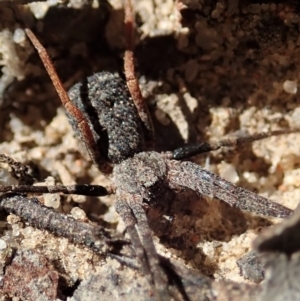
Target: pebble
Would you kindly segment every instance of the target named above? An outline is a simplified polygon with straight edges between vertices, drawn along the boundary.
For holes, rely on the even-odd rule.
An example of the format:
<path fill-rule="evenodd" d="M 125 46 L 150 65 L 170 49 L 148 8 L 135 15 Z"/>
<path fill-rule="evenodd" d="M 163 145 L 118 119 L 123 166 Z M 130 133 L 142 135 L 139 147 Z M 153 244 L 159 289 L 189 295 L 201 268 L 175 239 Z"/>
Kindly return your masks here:
<path fill-rule="evenodd" d="M 7 248 L 7 246 L 6 242 L 2 239 L 0 239 L 0 250 L 3 250 Z"/>
<path fill-rule="evenodd" d="M 283 88 L 286 93 L 292 94 L 296 94 L 297 92 L 297 83 L 296 81 L 286 80 L 283 84 Z"/>
<path fill-rule="evenodd" d="M 18 44 L 19 44 L 23 43 L 26 39 L 24 30 L 23 30 L 19 28 L 18 28 L 14 31 L 13 38 L 14 42 Z"/>
<path fill-rule="evenodd" d="M 72 207 L 71 214 L 72 215 L 74 219 L 79 220 L 85 220 L 86 218 L 86 213 L 82 209 L 78 207 L 74 207 L 73 209 Z"/>

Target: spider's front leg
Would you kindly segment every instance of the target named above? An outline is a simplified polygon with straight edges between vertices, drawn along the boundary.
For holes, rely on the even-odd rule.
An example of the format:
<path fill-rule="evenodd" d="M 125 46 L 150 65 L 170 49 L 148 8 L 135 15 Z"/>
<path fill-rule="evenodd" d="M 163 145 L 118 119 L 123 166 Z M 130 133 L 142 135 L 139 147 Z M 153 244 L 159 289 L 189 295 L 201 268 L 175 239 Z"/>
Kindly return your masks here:
<path fill-rule="evenodd" d="M 117 192 L 117 202 L 115 207 L 117 212 L 121 217 L 126 227 L 126 229 L 130 236 L 131 242 L 134 248 L 135 253 L 141 266 L 144 276 L 147 277 L 148 281 L 152 287 L 154 293 L 157 300 L 169 300 L 169 295 L 166 289 L 167 285 L 167 280 L 160 265 L 158 255 L 152 239 L 152 234 L 148 224 L 147 217 L 142 206 L 143 198 L 139 195 L 130 194 L 126 192 Z"/>
<path fill-rule="evenodd" d="M 167 160 L 168 172 L 167 178 L 171 185 L 185 187 L 192 189 L 202 195 L 205 195 L 225 202 L 234 207 L 261 215 L 277 217 L 283 218 L 289 216 L 293 211 L 288 208 L 250 191 L 236 186 L 229 182 L 191 162 L 180 162 L 172 160 Z"/>
<path fill-rule="evenodd" d="M 0 196 L 0 209 L 12 214 L 19 216 L 25 222 L 32 226 L 42 230 L 46 230 L 55 235 L 61 237 L 65 237 L 74 243 L 87 246 L 90 249 L 99 254 L 107 254 L 110 250 L 110 244 L 114 242 L 110 239 L 109 234 L 101 227 L 92 223 L 88 223 L 74 219 L 73 217 L 57 212 L 53 209 L 45 206 L 39 202 L 37 198 L 29 198 L 19 195 L 7 195 L 9 194 Z"/>
<path fill-rule="evenodd" d="M 119 242 L 111 237 L 109 232 L 100 226 L 91 222 L 87 222 L 75 219 L 71 216 L 59 212 L 42 204 L 37 198 L 24 196 L 25 192 L 42 193 L 47 193 L 60 192 L 96 195 L 99 193 L 105 195 L 109 193 L 103 186 L 76 185 L 64 186 L 60 185 L 54 186 L 33 186 L 34 179 L 30 174 L 26 165 L 16 161 L 4 154 L 0 154 L 0 210 L 19 216 L 22 220 L 30 225 L 39 229 L 48 231 L 53 234 L 60 237 L 64 237 L 76 244 L 84 245 L 98 254 L 106 254 L 114 250 L 113 245 Z M 14 195 L 19 192 L 23 195 Z"/>

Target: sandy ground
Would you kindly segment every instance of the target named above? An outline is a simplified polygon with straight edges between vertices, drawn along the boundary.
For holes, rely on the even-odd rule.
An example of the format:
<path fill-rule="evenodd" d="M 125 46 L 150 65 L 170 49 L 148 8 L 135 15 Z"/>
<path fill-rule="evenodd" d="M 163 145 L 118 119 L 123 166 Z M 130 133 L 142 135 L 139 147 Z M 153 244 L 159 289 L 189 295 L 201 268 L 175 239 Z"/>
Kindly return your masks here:
<path fill-rule="evenodd" d="M 137 33 L 135 55 L 140 85 L 154 121 L 157 139 L 156 150 L 170 150 L 188 143 L 224 138 L 227 134 L 253 133 L 297 126 L 300 121 L 300 112 L 298 108 L 299 47 L 300 43 L 299 28 L 300 23 L 299 6 L 296 1 L 269 1 L 266 5 L 253 2 L 194 0 L 180 2 L 153 0 L 142 0 L 135 3 Z M 124 38 L 122 27 L 124 13 L 121 1 L 105 2 L 73 0 L 59 4 L 55 1 L 43 2 L 17 8 L 7 2 L 0 6 L 0 143 L 0 153 L 6 153 L 16 160 L 32 166 L 36 178 L 42 181 L 49 175 L 62 184 L 85 183 L 109 185 L 112 179 L 100 174 L 88 158 L 85 151 L 74 135 L 51 83 L 37 55 L 24 34 L 24 23 L 34 31 L 53 59 L 58 73 L 66 89 L 87 76 L 102 70 L 123 72 L 122 57 L 124 49 Z M 166 212 L 157 207 L 147 212 L 159 253 L 198 270 L 213 278 L 247 282 L 240 274 L 235 261 L 251 249 L 252 241 L 265 225 L 278 221 L 243 213 L 215 200 L 208 200 L 191 193 L 182 193 Z M 300 133 L 266 139 L 238 150 L 224 150 L 196 157 L 192 160 L 236 184 L 255 192 L 293 209 L 297 206 L 299 195 L 299 163 Z M 24 249 L 35 248 L 52 262 L 70 286 L 87 277 L 91 270 L 97 270 L 105 264 L 104 259 L 94 255 L 91 251 L 27 226 L 15 217 L 10 216 L 1 220 L 1 235 L 7 245 L 2 252 L 3 261 L 12 248 Z M 40 197 L 41 201 L 58 208 L 61 212 L 70 213 L 74 205 L 82 208 L 90 219 L 122 233 L 125 227 L 114 210 L 114 196 L 92 199 L 85 197 Z"/>

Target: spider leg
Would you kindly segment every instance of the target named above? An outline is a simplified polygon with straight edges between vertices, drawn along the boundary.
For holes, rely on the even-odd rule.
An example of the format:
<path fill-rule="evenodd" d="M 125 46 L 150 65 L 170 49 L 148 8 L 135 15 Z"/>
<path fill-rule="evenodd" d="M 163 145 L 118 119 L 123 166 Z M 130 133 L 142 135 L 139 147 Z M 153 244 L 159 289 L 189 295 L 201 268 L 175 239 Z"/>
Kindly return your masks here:
<path fill-rule="evenodd" d="M 55 70 L 52 62 L 45 48 L 41 44 L 37 38 L 34 34 L 30 29 L 26 28 L 25 31 L 28 37 L 36 49 L 43 63 L 46 70 L 49 75 L 54 86 L 66 111 L 76 119 L 81 136 L 89 153 L 91 158 L 96 166 L 103 172 L 108 172 L 108 167 L 104 160 L 97 149 L 97 145 L 95 141 L 91 130 L 87 121 L 81 111 L 72 103 L 59 78 Z"/>
<path fill-rule="evenodd" d="M 125 29 L 126 49 L 124 55 L 124 70 L 128 88 L 141 120 L 145 128 L 146 132 L 146 139 L 150 144 L 154 143 L 155 134 L 154 133 L 154 129 L 151 117 L 149 111 L 141 93 L 139 86 L 138 81 L 135 74 L 134 59 L 133 49 L 134 47 L 134 23 L 133 10 L 131 0 L 125 0 L 125 17 L 124 22 L 125 26 L 124 31 Z"/>
<path fill-rule="evenodd" d="M 179 160 L 203 153 L 212 151 L 217 150 L 223 147 L 237 147 L 249 143 L 271 137 L 280 135 L 300 132 L 300 129 L 293 129 L 289 130 L 288 129 L 284 130 L 280 130 L 272 131 L 264 133 L 260 133 L 252 135 L 247 135 L 236 137 L 229 137 L 218 141 L 199 143 L 200 144 L 189 145 L 179 148 L 167 153 L 167 156 L 171 159 Z"/>
<path fill-rule="evenodd" d="M 136 220 L 129 206 L 124 200 L 123 198 L 118 198 L 117 196 L 117 201 L 115 205 L 116 212 L 120 215 L 126 227 L 126 229 L 130 237 L 131 242 L 133 246 L 137 257 L 144 275 L 148 278 L 149 283 L 153 285 L 153 281 L 152 277 L 147 261 L 143 246 L 142 245 L 140 238 L 137 231 L 135 227 L 136 223 Z"/>
<path fill-rule="evenodd" d="M 152 287 L 155 287 L 154 291 L 158 300 L 166 300 L 169 298 L 166 280 L 159 263 L 159 259 L 152 238 L 152 234 L 148 224 L 146 215 L 141 205 L 142 197 L 138 195 L 131 195 L 127 193 L 122 193 L 115 206 L 116 210 L 124 222 L 131 239 L 131 241 L 141 266 L 143 273 L 148 279 L 148 281 Z"/>
<path fill-rule="evenodd" d="M 71 185 L 63 186 L 65 185 L 45 186 L 22 185 L 0 185 L 0 192 L 4 192 L 25 193 L 54 193 L 73 194 L 89 196 L 105 196 L 110 194 L 113 192 L 111 188 L 106 188 L 102 186 L 98 185 Z"/>
<path fill-rule="evenodd" d="M 167 280 L 165 276 L 162 272 L 162 268 L 161 268 L 158 256 L 152 237 L 152 233 L 148 223 L 147 217 L 143 208 L 141 204 L 143 200 L 141 196 L 137 195 L 133 195 L 132 198 L 128 198 L 128 203 L 133 213 L 136 218 L 137 222 L 136 226 L 140 235 L 148 260 L 153 276 L 155 280 L 156 286 L 161 295 L 165 298 L 167 297 L 166 286 Z"/>
<path fill-rule="evenodd" d="M 105 196 L 114 193 L 114 187 L 105 187 L 98 185 L 68 185 L 67 186 L 61 185 L 49 186 L 36 185 L 38 186 L 33 185 L 35 179 L 29 174 L 28 167 L 25 165 L 12 159 L 12 158 L 4 154 L 0 154 L 0 185 L 0 193 L 8 192 L 23 193 L 54 193 L 75 194 L 89 196 Z M 19 184 L 13 185 L 8 179 L 9 177 L 15 180 Z M 5 171 L 11 176 L 5 175 L 5 172 L 2 174 L 3 171 Z M 9 185 L 2 185 L 7 184 Z"/>
<path fill-rule="evenodd" d="M 225 202 L 234 207 L 247 211 L 266 216 L 281 217 L 281 218 L 289 216 L 293 211 L 286 207 L 276 203 L 264 197 L 257 195 L 257 194 L 242 188 L 238 187 L 216 175 L 191 162 L 180 162 L 172 160 L 166 160 L 168 171 L 167 177 L 171 184 L 176 187 L 180 186 L 187 187 L 199 193 Z"/>
<path fill-rule="evenodd" d="M 42 230 L 46 230 L 55 235 L 60 237 L 64 237 L 76 244 L 84 245 L 95 252 L 103 254 L 109 252 L 110 239 L 108 233 L 101 227 L 92 223 L 88 223 L 74 219 L 73 217 L 57 212 L 51 208 L 47 207 L 42 204 L 35 198 L 29 198 L 19 195 L 4 195 L 0 197 L 0 209 L 10 213 L 16 214 L 18 216 L 24 221 L 32 226 Z"/>

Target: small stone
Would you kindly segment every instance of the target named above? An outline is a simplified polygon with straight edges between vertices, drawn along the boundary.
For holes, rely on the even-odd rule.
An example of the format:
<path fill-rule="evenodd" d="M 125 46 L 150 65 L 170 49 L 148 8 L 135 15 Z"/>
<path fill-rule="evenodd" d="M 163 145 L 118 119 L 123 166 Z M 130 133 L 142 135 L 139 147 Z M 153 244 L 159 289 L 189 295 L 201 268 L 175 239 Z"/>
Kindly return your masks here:
<path fill-rule="evenodd" d="M 300 125 L 300 108 L 296 108 L 291 115 L 290 122 L 290 126 L 295 127 L 299 127 Z"/>
<path fill-rule="evenodd" d="M 72 215 L 74 219 L 79 220 L 85 220 L 86 218 L 86 214 L 82 209 L 78 207 L 74 207 L 73 209 L 72 207 L 71 214 Z"/>
<path fill-rule="evenodd" d="M 14 42 L 18 44 L 19 44 L 23 43 L 26 39 L 24 30 L 23 30 L 19 28 L 17 28 L 14 33 L 13 38 Z"/>
<path fill-rule="evenodd" d="M 0 239 L 0 250 L 3 250 L 7 248 L 7 246 L 6 242 L 2 239 Z"/>
<path fill-rule="evenodd" d="M 53 207 L 51 208 L 58 209 L 60 206 L 60 196 L 57 192 L 56 194 L 44 194 L 44 205 L 48 207 Z"/>
<path fill-rule="evenodd" d="M 235 167 L 231 164 L 225 163 L 227 162 L 222 162 L 220 165 L 219 170 L 220 176 L 226 180 L 230 182 L 235 184 L 236 183 L 240 180 L 240 178 L 237 173 Z"/>
<path fill-rule="evenodd" d="M 236 183 L 239 181 L 239 177 L 235 168 L 232 164 L 229 164 L 225 162 L 222 162 L 220 165 L 219 169 L 220 175 L 223 178 L 232 183 Z"/>
<path fill-rule="evenodd" d="M 49 8 L 49 4 L 46 2 L 38 2 L 34 3 L 31 3 L 27 5 L 29 6 L 31 11 L 37 20 L 38 19 L 43 19 L 46 14 L 47 13 Z"/>
<path fill-rule="evenodd" d="M 286 80 L 283 84 L 283 88 L 286 93 L 292 94 L 296 94 L 297 92 L 297 83 L 296 81 Z"/>
<path fill-rule="evenodd" d="M 20 228 L 18 224 L 13 224 L 12 227 L 12 235 L 16 237 L 20 235 Z"/>

